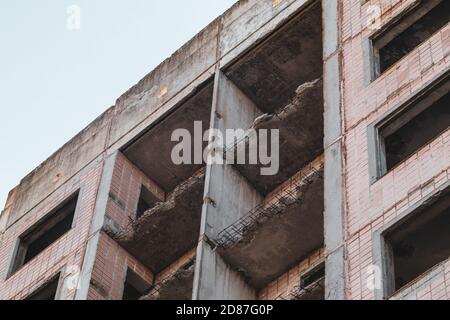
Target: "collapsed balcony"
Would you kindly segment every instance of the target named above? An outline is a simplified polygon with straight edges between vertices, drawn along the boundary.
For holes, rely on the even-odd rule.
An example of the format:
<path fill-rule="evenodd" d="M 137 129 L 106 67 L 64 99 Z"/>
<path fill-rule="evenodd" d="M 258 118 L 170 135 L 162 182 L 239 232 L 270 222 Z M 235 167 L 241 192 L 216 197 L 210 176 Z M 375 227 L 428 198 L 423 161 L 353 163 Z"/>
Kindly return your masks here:
<path fill-rule="evenodd" d="M 304 169 L 285 186 L 266 202 L 257 206 L 247 215 L 221 232 L 216 240 L 218 252 L 230 266 L 241 274 L 253 288 L 259 290 L 275 279 L 312 252 L 323 246 L 323 159 L 321 156 Z"/>
<path fill-rule="evenodd" d="M 252 101 L 258 110 L 254 122 L 249 131 L 256 131 L 258 135 L 262 129 L 279 129 L 280 136 L 279 165 L 279 172 L 274 175 L 261 175 L 261 165 L 235 164 L 235 168 L 247 179 L 260 194 L 266 195 L 307 165 L 323 153 L 324 128 L 323 115 L 324 110 L 322 77 L 323 73 L 322 48 L 322 31 L 318 22 L 322 20 L 321 1 L 311 1 L 309 5 L 300 12 L 281 28 L 264 40 L 226 70 L 225 75 L 246 97 Z M 236 143 L 227 142 L 227 154 L 232 147 L 236 151 L 252 148 L 251 141 L 246 137 Z M 269 145 L 268 153 L 272 152 Z"/>
<path fill-rule="evenodd" d="M 148 295 L 141 298 L 141 300 L 191 300 L 192 298 L 193 283 L 194 279 L 195 263 L 195 258 L 192 258 L 178 269 L 174 272 L 171 273 L 152 287 Z"/>
<path fill-rule="evenodd" d="M 323 106 L 323 88 L 321 79 L 300 85 L 297 89 L 295 96 L 290 104 L 272 114 L 264 114 L 255 120 L 252 127 L 243 137 L 226 149 L 226 154 L 233 152 L 235 167 L 260 193 L 265 195 L 297 172 L 314 159 L 323 153 L 323 111 L 317 106 Z M 241 150 L 249 150 L 257 144 L 258 135 L 261 130 L 272 130 L 278 128 L 280 137 L 279 164 L 279 171 L 274 175 L 261 175 L 262 164 L 241 164 L 236 160 Z M 272 153 L 271 149 L 267 150 Z"/>
<path fill-rule="evenodd" d="M 309 5 L 303 9 L 280 29 L 265 39 L 258 45 L 226 70 L 226 76 L 248 97 L 254 102 L 263 113 L 272 113 L 276 110 L 288 104 L 292 100 L 299 85 L 321 78 L 323 73 L 323 63 L 322 30 L 321 26 L 322 16 L 321 1 L 310 1 Z M 316 104 L 317 110 L 322 109 L 323 104 Z"/>
<path fill-rule="evenodd" d="M 128 225 L 105 231 L 126 250 L 140 261 L 154 273 L 158 274 L 169 266 L 191 249 L 196 246 L 199 237 L 205 178 L 205 164 L 202 159 L 195 161 L 178 164 L 172 159 L 174 147 L 181 142 L 172 140 L 173 133 L 178 129 L 195 137 L 198 133 L 203 134 L 209 128 L 212 104 L 213 84 L 210 80 L 203 84 L 189 97 L 184 100 L 173 110 L 123 149 L 122 153 L 144 174 L 158 185 L 165 194 L 165 201 L 160 202 L 148 201 L 148 197 L 140 199 L 136 215 Z M 202 123 L 201 133 L 195 124 Z M 194 155 L 194 143 L 190 154 Z M 202 147 L 206 147 L 205 141 Z"/>
<path fill-rule="evenodd" d="M 172 150 L 180 143 L 172 140 L 172 134 L 177 130 L 184 130 L 188 131 L 191 137 L 196 137 L 196 131 L 195 123 L 202 123 L 201 139 L 205 131 L 209 129 L 211 113 L 213 90 L 213 84 L 211 79 L 197 89 L 195 93 L 178 107 L 151 128 L 145 132 L 138 138 L 122 150 L 123 154 L 138 168 L 161 187 L 166 193 L 170 192 L 190 177 L 201 168 L 205 166 L 204 161 L 179 164 L 174 163 L 172 156 Z M 195 154 L 194 143 L 192 143 L 191 155 Z M 202 150 L 207 146 L 207 142 L 203 142 Z"/>
<path fill-rule="evenodd" d="M 176 188 L 169 196 L 167 201 L 158 203 L 154 207 L 147 211 L 137 220 L 133 222 L 126 228 L 117 232 L 108 231 L 111 237 L 118 242 L 121 246 L 138 259 L 155 273 L 158 273 L 167 267 L 181 256 L 194 247 L 198 241 L 203 197 L 205 170 L 204 168 L 199 170 L 196 174 Z"/>
<path fill-rule="evenodd" d="M 302 287 L 301 285 L 296 286 L 286 297 L 281 297 L 277 300 L 287 300 L 310 301 L 315 301 L 324 300 L 325 279 L 323 278 L 318 280 L 306 287 Z"/>

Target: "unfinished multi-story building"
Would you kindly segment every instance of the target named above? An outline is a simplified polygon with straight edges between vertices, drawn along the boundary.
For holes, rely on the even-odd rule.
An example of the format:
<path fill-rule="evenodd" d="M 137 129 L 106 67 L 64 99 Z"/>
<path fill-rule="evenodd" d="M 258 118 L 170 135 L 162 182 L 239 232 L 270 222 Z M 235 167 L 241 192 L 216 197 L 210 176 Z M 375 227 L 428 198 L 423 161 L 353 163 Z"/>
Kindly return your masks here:
<path fill-rule="evenodd" d="M 13 188 L 0 219 L 0 299 L 145 299 L 152 300 L 189 299 L 304 300 L 315 299 L 450 299 L 450 24 L 449 0 L 241 0 L 118 99 L 114 105 Z M 279 172 L 272 176 L 261 175 L 262 164 L 219 164 L 200 162 L 177 165 L 170 158 L 175 144 L 170 137 L 176 128 L 201 135 L 208 129 L 279 129 Z M 226 146 L 228 151 L 248 146 L 248 138 Z M 203 127 L 199 133 L 194 123 L 201 121 Z"/>

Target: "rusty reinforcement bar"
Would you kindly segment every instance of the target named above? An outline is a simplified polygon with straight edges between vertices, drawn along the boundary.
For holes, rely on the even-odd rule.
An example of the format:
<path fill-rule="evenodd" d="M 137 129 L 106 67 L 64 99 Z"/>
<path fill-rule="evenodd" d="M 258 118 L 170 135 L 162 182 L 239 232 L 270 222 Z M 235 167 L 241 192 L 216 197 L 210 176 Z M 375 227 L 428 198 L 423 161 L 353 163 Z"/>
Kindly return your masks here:
<path fill-rule="evenodd" d="M 315 176 L 323 180 L 323 163 L 318 169 L 311 163 L 306 169 L 302 169 L 305 171 L 299 179 L 291 179 L 291 183 L 285 186 L 281 191 L 276 194 L 269 204 L 264 202 L 254 208 L 245 216 L 220 232 L 216 241 L 217 246 L 226 250 L 236 245 L 246 233 L 253 231 L 266 221 L 272 217 L 282 213 L 288 208 L 300 204 L 303 200 L 301 190 L 313 183 Z"/>

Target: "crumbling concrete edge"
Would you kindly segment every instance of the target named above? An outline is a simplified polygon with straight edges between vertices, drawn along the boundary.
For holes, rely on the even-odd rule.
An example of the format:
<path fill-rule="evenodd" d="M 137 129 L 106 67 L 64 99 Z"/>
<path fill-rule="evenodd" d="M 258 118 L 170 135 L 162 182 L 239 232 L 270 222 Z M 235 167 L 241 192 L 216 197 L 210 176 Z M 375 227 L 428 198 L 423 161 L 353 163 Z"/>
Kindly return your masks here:
<path fill-rule="evenodd" d="M 342 107 L 341 63 L 342 53 L 340 41 L 340 6 L 340 1 L 334 1 L 322 0 L 324 59 L 324 133 L 325 137 L 324 141 L 325 155 L 324 204 L 325 209 L 324 214 L 325 252 L 326 259 L 325 300 L 346 300 L 345 258 L 346 210 L 345 202 L 344 161 L 343 116 Z"/>
<path fill-rule="evenodd" d="M 195 270 L 195 258 L 191 258 L 184 266 L 182 266 L 174 272 L 170 274 L 163 279 L 158 282 L 152 287 L 147 295 L 143 296 L 140 300 L 159 300 L 161 292 L 160 291 L 165 289 L 171 282 L 190 277 L 194 278 Z M 193 264 L 189 268 L 185 269 L 186 265 L 191 264 L 189 263 Z"/>
<path fill-rule="evenodd" d="M 87 300 L 91 277 L 94 266 L 97 250 L 99 240 L 102 229 L 103 228 L 109 194 L 110 189 L 113 177 L 114 168 L 118 152 L 115 152 L 107 158 L 105 160 L 101 179 L 99 187 L 92 221 L 82 267 L 78 284 L 78 288 L 75 296 L 75 300 Z"/>
<path fill-rule="evenodd" d="M 217 212 L 223 204 L 220 198 L 215 199 L 215 189 L 218 185 L 222 185 L 225 181 L 218 181 L 218 180 L 229 176 L 233 170 L 230 165 L 231 171 L 225 172 L 225 167 L 220 165 L 216 165 L 208 164 L 206 170 L 204 196 L 204 203 L 202 208 L 202 212 L 199 242 L 197 248 L 193 288 L 192 300 L 256 300 L 256 292 L 246 284 L 243 278 L 237 273 L 224 261 L 216 250 L 217 244 L 212 240 L 218 232 L 223 226 L 217 225 Z M 235 95 L 239 95 L 244 98 L 249 105 L 252 104 L 227 78 L 221 70 L 217 66 L 216 70 L 214 84 L 214 90 L 211 113 L 211 119 L 210 123 L 211 129 L 226 129 L 226 125 L 223 120 L 227 113 L 231 114 L 236 111 L 234 107 L 224 110 L 220 110 L 224 103 L 220 100 L 228 94 Z M 233 123 L 228 124 L 229 128 L 234 127 L 244 126 L 248 123 Z M 238 209 L 229 216 L 224 218 L 231 220 L 240 213 Z M 231 195 L 236 196 L 235 192 L 231 192 Z M 223 92 L 228 89 L 230 92 Z M 238 121 L 243 121 L 240 117 Z M 220 116 L 221 111 L 224 115 Z M 242 108 L 242 104 L 238 107 Z"/>

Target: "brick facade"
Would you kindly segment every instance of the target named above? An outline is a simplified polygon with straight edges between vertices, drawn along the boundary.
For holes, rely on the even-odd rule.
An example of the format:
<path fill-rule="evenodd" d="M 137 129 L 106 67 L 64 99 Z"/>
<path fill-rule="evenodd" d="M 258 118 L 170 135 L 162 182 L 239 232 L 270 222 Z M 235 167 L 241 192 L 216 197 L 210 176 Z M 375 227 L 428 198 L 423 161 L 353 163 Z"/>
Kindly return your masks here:
<path fill-rule="evenodd" d="M 61 271 L 64 277 L 70 277 L 74 270 L 81 270 L 88 239 L 88 233 L 91 223 L 96 200 L 98 187 L 102 171 L 102 165 L 95 165 L 85 170 L 21 219 L 11 223 L 4 233 L 2 239 L 2 245 L 0 251 L 0 268 L 1 272 L 0 281 L 0 299 L 23 299 L 48 280 Z M 7 278 L 17 237 L 27 230 L 61 202 L 78 190 L 80 194 L 76 212 L 74 228 L 64 235 L 35 258 L 15 273 Z M 75 294 L 75 288 L 63 292 L 62 299 L 73 299 Z"/>
<path fill-rule="evenodd" d="M 221 97 L 219 90 L 233 96 L 232 103 L 242 103 L 246 107 L 222 114 L 212 108 L 212 127 L 223 120 L 228 125 L 243 122 L 253 123 L 257 108 L 222 72 L 249 50 L 271 40 L 270 35 L 295 19 L 296 14 L 312 7 L 313 0 L 268 1 L 242 0 L 120 98 L 117 103 L 28 176 L 11 192 L 0 220 L 0 299 L 24 299 L 61 272 L 58 298 L 72 300 L 85 291 L 81 298 L 91 300 L 121 300 L 127 271 L 131 269 L 154 288 L 183 270 L 184 280 L 193 278 L 193 298 L 210 295 L 211 287 L 223 298 L 243 298 L 264 300 L 289 299 L 298 287 L 302 276 L 324 262 L 337 269 L 325 274 L 328 293 L 341 292 L 323 298 L 338 297 L 351 300 L 372 300 L 381 298 L 371 286 L 373 266 L 380 267 L 376 236 L 414 207 L 429 200 L 450 183 L 450 128 L 374 182 L 370 166 L 374 156 L 367 129 L 388 114 L 410 100 L 436 79 L 450 70 L 450 24 L 446 25 L 376 78 L 371 80 L 367 47 L 369 39 L 382 28 L 390 24 L 418 1 L 411 0 L 322 0 L 324 12 L 336 3 L 338 24 L 330 27 L 331 19 L 316 27 L 330 33 L 336 31 L 336 48 L 324 60 L 324 64 L 338 62 L 336 68 L 327 68 L 323 75 L 326 103 L 330 104 L 330 97 L 338 97 L 333 105 L 325 105 L 325 116 L 337 114 L 332 126 L 325 128 L 325 154 L 318 157 L 286 181 L 264 196 L 253 187 L 251 180 L 230 169 L 213 174 L 211 166 L 196 172 L 206 175 L 204 203 L 179 204 L 189 196 L 189 188 L 198 188 L 198 182 L 186 183 L 188 189 L 169 193 L 128 159 L 124 150 L 175 111 L 181 105 L 215 80 L 213 105 Z M 335 220 L 325 217 L 324 228 L 326 232 L 323 247 L 302 256 L 301 260 L 285 268 L 261 286 L 253 288 L 238 267 L 231 268 L 218 254 L 214 237 L 226 226 L 244 217 L 251 208 L 262 204 L 262 211 L 280 200 L 280 194 L 298 189 L 297 183 L 312 170 L 325 171 L 325 186 L 335 186 L 334 182 L 342 178 L 341 190 L 325 190 L 325 196 L 337 201 L 326 202 L 325 214 L 336 214 Z M 173 214 L 179 207 L 188 212 L 192 207 L 203 206 L 201 223 L 195 231 L 195 243 L 200 229 L 198 246 L 176 257 L 168 255 L 169 262 L 153 273 L 150 267 L 125 250 L 109 232 L 113 229 L 132 228 L 137 219 L 136 212 L 142 185 L 163 204 L 160 212 Z M 79 190 L 79 195 L 73 228 L 15 273 L 9 274 L 19 237 L 65 200 Z M 385 298 L 396 300 L 450 300 L 450 262 L 446 260 L 428 271 L 393 295 Z M 223 189 L 231 194 L 229 203 L 220 203 L 208 196 L 213 183 L 229 184 Z M 81 274 L 85 277 L 84 288 L 69 285 L 71 280 Z M 177 181 L 192 176 L 180 169 L 170 177 Z M 110 172 L 105 160 L 114 155 L 114 162 Z M 188 264 L 195 261 L 195 278 L 192 269 L 181 270 Z M 290 53 L 287 49 L 276 57 L 287 60 Z M 338 126 L 342 132 L 335 137 L 329 138 Z M 339 150 L 339 161 L 328 155 Z M 201 96 L 197 103 L 209 102 L 209 92 L 207 98 Z M 232 207 L 239 213 L 225 216 Z M 345 281 L 335 281 L 334 277 L 342 277 Z M 327 221 L 334 221 L 336 225 L 327 225 Z M 107 230 L 104 220 L 111 224 Z M 333 149 L 337 143 L 340 149 Z"/>
<path fill-rule="evenodd" d="M 347 279 L 348 283 L 347 294 L 348 299 L 374 299 L 374 293 L 367 288 L 367 279 L 370 274 L 366 269 L 373 264 L 373 233 L 420 200 L 433 192 L 450 179 L 450 129 L 444 133 L 373 184 L 370 184 L 367 127 L 388 111 L 392 110 L 423 88 L 431 80 L 450 67 L 450 28 L 449 24 L 368 85 L 365 86 L 363 41 L 374 32 L 367 27 L 367 11 L 370 6 L 379 6 L 381 10 L 381 28 L 415 1 L 373 0 L 362 5 L 360 0 L 342 1 L 343 22 L 342 26 L 343 102 L 345 110 L 345 170 L 346 202 L 348 223 L 347 234 Z M 449 298 L 449 279 L 447 273 L 447 279 L 443 275 L 440 279 L 443 285 L 447 284 L 447 295 L 442 298 Z M 427 298 L 419 295 L 415 298 Z"/>

